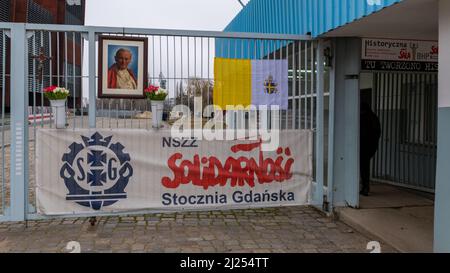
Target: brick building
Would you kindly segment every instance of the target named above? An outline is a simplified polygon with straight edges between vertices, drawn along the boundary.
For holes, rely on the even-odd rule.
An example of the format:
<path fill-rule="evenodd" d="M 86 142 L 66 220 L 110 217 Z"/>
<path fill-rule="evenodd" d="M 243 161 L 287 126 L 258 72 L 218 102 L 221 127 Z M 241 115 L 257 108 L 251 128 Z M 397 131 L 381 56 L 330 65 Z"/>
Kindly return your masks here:
<path fill-rule="evenodd" d="M 69 107 L 73 109 L 73 98 L 76 98 L 76 108 L 80 107 L 82 99 L 81 84 L 81 69 L 83 38 L 78 34 L 69 33 L 43 32 L 35 32 L 33 36 L 29 38 L 28 42 L 29 62 L 29 106 L 41 106 L 42 102 L 41 93 L 42 88 L 51 85 L 57 85 L 64 86 L 70 89 L 72 93 L 68 103 Z M 84 25 L 85 15 L 85 0 L 0 0 L 0 22 L 5 22 L 49 24 Z M 43 71 L 43 81 L 38 80 L 38 62 L 31 57 L 38 55 L 42 47 L 46 56 L 52 57 L 52 60 L 45 63 Z M 5 105 L 6 112 L 9 112 L 10 99 L 9 81 L 8 77 L 9 67 L 9 48 L 7 44 L 6 56 Z M 4 43 L 8 43 L 8 39 L 0 30 L 0 49 Z M 4 56 L 0 52 L 0 75 L 2 75 L 2 64 Z M 44 101 L 43 104 L 48 106 L 48 101 Z"/>

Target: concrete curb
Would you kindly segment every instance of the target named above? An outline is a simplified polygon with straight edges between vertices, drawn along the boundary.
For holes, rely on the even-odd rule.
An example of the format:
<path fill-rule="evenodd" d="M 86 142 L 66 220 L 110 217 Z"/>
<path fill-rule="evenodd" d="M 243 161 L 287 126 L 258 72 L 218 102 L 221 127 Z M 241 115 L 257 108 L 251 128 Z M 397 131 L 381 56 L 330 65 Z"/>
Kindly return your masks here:
<path fill-rule="evenodd" d="M 337 208 L 335 212 L 335 215 L 336 219 L 340 221 L 354 229 L 358 232 L 362 234 L 367 237 L 377 241 L 382 245 L 382 250 L 384 245 L 382 244 L 387 245 L 393 249 L 394 249 L 400 253 L 404 253 L 404 251 L 393 245 L 386 242 L 383 238 L 372 232 L 368 229 L 344 213 L 342 213 L 342 209 Z"/>

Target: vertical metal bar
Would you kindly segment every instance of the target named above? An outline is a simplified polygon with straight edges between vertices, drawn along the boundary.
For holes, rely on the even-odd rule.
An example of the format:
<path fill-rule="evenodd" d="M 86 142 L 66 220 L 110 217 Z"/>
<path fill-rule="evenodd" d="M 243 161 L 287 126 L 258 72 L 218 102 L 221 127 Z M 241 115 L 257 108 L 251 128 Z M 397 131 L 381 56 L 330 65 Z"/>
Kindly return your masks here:
<path fill-rule="evenodd" d="M 316 165 L 317 199 L 317 205 L 322 206 L 324 193 L 323 191 L 324 183 L 324 116 L 324 84 L 323 80 L 324 72 L 323 45 L 323 41 L 319 41 L 316 52 L 317 56 L 317 67 L 316 100 L 317 104 L 316 113 Z M 314 70 L 312 74 L 315 75 L 314 62 L 312 64 Z M 314 56 L 313 51 L 311 56 Z"/>
<path fill-rule="evenodd" d="M 248 42 L 247 43 L 247 52 L 246 56 L 244 53 L 246 59 L 252 59 L 252 57 L 250 53 L 251 49 L 250 50 L 251 45 L 250 47 L 250 41 L 252 41 L 248 39 L 244 41 Z"/>
<path fill-rule="evenodd" d="M 5 161 L 5 111 L 6 89 L 5 91 L 6 86 L 5 82 L 6 78 L 6 39 L 5 30 L 2 30 L 2 71 L 2 108 L 2 147 L 1 145 L 2 151 L 2 188 L 1 186 L 2 194 L 2 205 L 1 210 L 2 214 L 5 214 L 5 208 L 6 200 L 5 202 L 6 194 Z"/>
<path fill-rule="evenodd" d="M 427 92 L 431 89 L 429 89 L 429 78 L 430 74 L 424 72 L 423 77 L 423 91 L 421 96 L 421 100 L 423 103 L 422 120 L 422 134 L 421 157 L 424 162 L 424 166 L 421 179 L 421 183 L 423 187 L 428 189 L 431 188 L 430 177 L 431 171 L 429 163 L 430 155 L 429 150 L 430 152 L 430 131 L 431 133 L 430 126 L 430 121 L 432 114 L 431 109 L 429 106 L 432 100 L 432 94 Z"/>
<path fill-rule="evenodd" d="M 176 102 L 177 94 L 177 80 L 176 65 L 177 67 L 176 60 L 176 36 L 173 36 L 173 44 L 174 50 L 173 54 L 174 62 L 174 80 L 174 87 L 175 93 L 174 91 L 175 100 Z"/>
<path fill-rule="evenodd" d="M 83 75 L 84 59 L 84 40 L 83 35 L 82 33 L 78 33 L 80 34 L 80 76 L 79 74 L 81 86 L 80 87 L 80 96 L 81 104 L 80 102 L 81 114 L 81 128 L 84 128 L 84 116 L 83 99 L 84 101 L 83 92 L 83 83 L 84 79 Z M 93 102 L 96 103 L 96 102 L 97 101 Z"/>
<path fill-rule="evenodd" d="M 128 102 L 127 100 L 123 100 L 122 103 L 122 107 L 123 105 L 122 109 L 119 109 L 119 111 L 122 110 L 123 114 L 123 128 L 126 128 L 127 124 L 127 118 L 126 113 L 128 109 L 127 108 L 127 102 Z M 119 113 L 119 118 L 120 116 L 120 111 Z"/>
<path fill-rule="evenodd" d="M 109 129 L 113 128 L 112 127 L 111 120 L 112 120 L 111 105 L 111 101 L 113 100 L 109 99 L 108 100 L 108 115 L 109 125 Z"/>
<path fill-rule="evenodd" d="M 230 45 L 231 47 L 230 43 L 231 43 L 230 39 L 227 39 L 227 43 L 228 47 L 227 52 L 227 58 L 232 58 L 229 56 L 231 56 L 230 52 L 231 50 Z"/>
<path fill-rule="evenodd" d="M 76 50 L 75 43 L 76 39 L 75 32 L 73 32 L 72 35 L 72 59 L 72 66 L 73 72 L 72 70 L 73 86 L 72 84 L 73 90 L 73 96 L 74 94 L 73 101 L 73 127 L 75 130 L 76 124 L 76 56 L 75 52 Z"/>
<path fill-rule="evenodd" d="M 330 70 L 329 87 L 329 107 L 328 138 L 328 170 L 327 189 L 328 187 L 327 196 L 328 196 L 327 200 L 329 203 L 329 208 L 328 208 L 330 212 L 334 211 L 333 207 L 334 207 L 334 157 L 335 123 L 335 91 L 336 93 L 335 84 L 335 76 L 336 58 L 333 58 L 332 63 Z M 332 45 L 332 50 L 335 51 L 334 45 Z M 336 56 L 335 52 L 331 55 Z"/>
<path fill-rule="evenodd" d="M 187 85 L 188 89 L 187 98 L 187 103 L 189 110 L 190 108 L 190 90 L 189 86 L 190 72 L 190 38 L 192 37 L 187 37 Z"/>
<path fill-rule="evenodd" d="M 382 122 L 383 115 L 382 111 L 383 107 L 383 103 L 382 98 L 383 100 L 382 92 L 384 88 L 382 82 L 384 75 L 384 73 L 377 73 L 377 81 L 378 111 L 378 115 L 380 122 L 381 130 L 381 134 L 379 144 L 379 148 L 377 153 L 378 155 L 377 166 L 378 176 L 382 175 L 383 173 L 382 165 L 383 159 L 383 144 L 384 140 L 383 139 L 385 132 L 383 126 L 383 120 Z"/>
<path fill-rule="evenodd" d="M 419 151 L 418 151 L 420 147 L 420 115 L 419 109 L 420 99 L 420 75 L 418 74 L 414 74 L 415 90 L 414 116 L 414 121 L 415 119 L 414 126 L 414 135 L 413 156 L 414 154 L 413 166 L 414 176 L 416 180 L 415 183 L 416 186 L 419 186 L 419 172 L 417 164 L 418 158 L 420 158 Z"/>
<path fill-rule="evenodd" d="M 49 71 L 49 75 L 50 79 L 49 84 L 51 87 L 53 84 L 53 59 L 51 59 L 50 62 Z M 53 56 L 52 43 L 52 32 L 49 32 L 49 52 L 50 56 Z M 50 116 L 50 128 L 52 128 L 52 117 L 50 114 L 49 118 Z"/>
<path fill-rule="evenodd" d="M 433 177 L 433 171 L 434 169 L 432 163 L 433 155 L 432 150 L 433 152 L 433 145 L 434 139 L 433 141 L 434 121 L 434 91 L 433 78 L 433 74 L 429 73 L 431 74 L 427 74 L 426 85 L 426 92 L 430 94 L 423 94 L 429 97 L 429 101 L 425 111 L 429 112 L 428 126 L 424 129 L 428 132 L 426 140 L 426 144 L 427 162 L 429 176 L 424 178 L 428 180 L 428 188 L 432 189 L 434 188 Z"/>
<path fill-rule="evenodd" d="M 388 171 L 387 163 L 388 164 L 387 160 L 388 152 L 387 154 L 388 144 L 388 113 L 387 115 L 388 109 L 388 101 L 387 97 L 389 92 L 389 73 L 385 73 L 383 79 L 383 100 L 382 98 L 383 106 L 383 138 L 383 147 L 382 151 L 383 159 L 383 174 L 387 175 Z"/>
<path fill-rule="evenodd" d="M 434 160 L 436 156 L 434 152 L 435 150 L 435 133 L 436 123 L 437 101 L 437 88 L 435 88 L 435 79 L 434 81 L 435 75 L 430 73 L 428 80 L 428 86 L 430 94 L 430 98 L 431 100 L 429 104 L 430 106 L 429 111 L 431 111 L 430 126 L 429 124 L 430 131 L 429 144 L 428 148 L 429 160 L 428 158 L 429 164 L 429 169 L 431 174 L 430 181 L 430 188 L 433 189 L 435 188 L 435 173 L 436 175 L 434 164 Z"/>
<path fill-rule="evenodd" d="M 259 43 L 260 50 L 259 59 L 264 60 L 262 59 L 266 59 L 265 54 L 266 56 L 266 40 L 260 40 L 260 45 Z M 256 129 L 257 129 L 261 128 L 262 124 L 263 117 L 262 114 L 263 114 L 262 111 L 259 110 L 260 106 L 259 105 L 255 107 L 257 107 L 256 114 L 257 125 Z"/>
<path fill-rule="evenodd" d="M 153 72 L 152 84 L 153 82 L 154 84 L 155 76 L 155 38 L 156 37 L 152 36 L 152 56 L 153 54 L 152 58 Z"/>
<path fill-rule="evenodd" d="M 424 124 L 425 120 L 423 118 L 422 104 L 424 103 L 423 97 L 424 89 L 425 84 L 424 79 L 425 74 L 417 74 L 418 80 L 418 88 L 419 86 L 418 93 L 418 118 L 417 122 L 418 126 L 417 135 L 418 139 L 416 147 L 416 155 L 417 159 L 416 162 L 420 165 L 416 166 L 418 174 L 417 173 L 418 183 L 418 187 L 424 187 L 423 179 L 423 175 L 426 170 L 424 166 L 420 166 L 422 161 L 424 160 L 423 154 L 424 140 L 423 142 L 424 136 L 423 132 L 424 128 Z"/>
<path fill-rule="evenodd" d="M 433 139 L 434 131 L 434 108 L 438 106 L 434 106 L 434 95 L 433 74 L 429 73 L 426 77 L 425 90 L 424 97 L 428 97 L 429 99 L 424 101 L 426 102 L 424 109 L 426 115 L 427 111 L 430 114 L 426 120 L 426 127 L 424 128 L 425 132 L 425 141 L 424 150 L 426 154 L 427 175 L 424 176 L 427 181 L 427 188 L 434 189 L 434 185 L 433 174 L 434 170 L 432 162 L 433 157 L 434 137 Z"/>
<path fill-rule="evenodd" d="M 410 170 L 411 154 L 411 143 L 415 140 L 411 140 L 412 136 L 411 136 L 414 128 L 413 127 L 412 115 L 411 110 L 413 107 L 413 96 L 411 88 L 412 86 L 412 79 L 411 74 L 407 74 L 406 90 L 409 102 L 409 107 L 407 108 L 408 126 L 407 134 L 406 139 L 407 152 L 406 169 L 405 167 L 407 178 L 406 183 L 412 185 L 411 180 Z"/>
<path fill-rule="evenodd" d="M 32 72 L 33 70 L 32 82 L 33 102 L 32 112 L 33 120 L 33 138 L 36 139 L 36 92 L 37 86 L 36 86 L 38 81 L 36 79 L 36 61 L 34 58 L 32 61 L 33 65 Z M 33 55 L 36 56 L 36 33 L 34 33 L 32 37 L 32 47 Z"/>
<path fill-rule="evenodd" d="M 288 122 L 289 104 L 289 85 L 287 86 L 288 90 L 286 91 L 288 94 L 288 106 L 286 110 L 284 111 L 285 113 L 285 128 L 287 131 L 288 127 Z M 286 60 L 288 64 L 289 63 L 288 58 L 289 60 L 289 49 L 288 51 L 289 45 L 284 42 L 284 41 L 281 43 L 285 45 Z M 283 58 L 282 49 L 280 48 L 281 59 L 283 60 Z"/>
<path fill-rule="evenodd" d="M 57 49 L 56 47 L 57 52 L 56 56 L 57 70 L 57 85 L 60 86 L 60 34 L 61 33 L 57 32 Z"/>
<path fill-rule="evenodd" d="M 234 41 L 234 58 L 237 59 L 238 58 L 237 53 L 237 39 L 233 39 Z"/>
<path fill-rule="evenodd" d="M 393 101 L 394 83 L 394 79 L 395 73 L 388 73 L 388 90 L 386 98 L 387 112 L 386 110 L 387 124 L 387 145 L 386 154 L 387 168 L 387 172 L 389 177 L 394 177 L 394 170 L 392 169 L 393 165 L 393 154 L 394 156 L 393 147 Z"/>
<path fill-rule="evenodd" d="M 166 76 L 167 82 L 167 86 L 166 84 L 167 91 L 170 95 L 169 87 L 170 89 L 170 81 L 171 79 L 170 74 L 169 57 L 169 36 L 166 36 L 166 42 L 167 62 L 167 78 Z"/>
<path fill-rule="evenodd" d="M 418 122 L 419 126 L 418 137 L 419 139 L 418 144 L 418 158 L 420 162 L 425 161 L 425 157 L 424 151 L 425 145 L 425 136 L 424 132 L 426 123 L 425 117 L 423 109 L 425 106 L 425 87 L 426 83 L 425 80 L 426 74 L 419 74 L 419 83 L 420 87 L 419 96 L 419 108 L 418 112 L 419 118 Z M 426 163 L 422 166 L 417 166 L 419 185 L 421 187 L 425 187 L 424 175 L 427 170 L 426 168 L 426 164 Z M 424 106 L 422 109 L 422 105 Z"/>
<path fill-rule="evenodd" d="M 65 56 L 64 61 L 65 66 L 64 77 L 65 82 L 64 84 L 65 88 L 69 89 L 68 88 L 68 51 L 67 53 L 68 49 L 67 32 L 64 32 L 64 52 Z"/>
<path fill-rule="evenodd" d="M 234 119 L 230 119 L 231 115 L 230 113 L 233 113 L 233 111 L 226 111 L 226 115 L 227 113 L 225 120 L 227 129 L 229 128 L 234 129 L 234 124 L 232 123 Z M 227 49 L 227 57 L 225 58 L 231 58 L 231 40 L 229 39 L 227 39 L 228 48 Z"/>
<path fill-rule="evenodd" d="M 304 43 L 303 41 L 299 41 L 298 56 L 298 95 L 299 99 L 298 100 L 298 127 L 300 131 L 302 128 L 302 71 L 301 73 L 302 65 L 302 44 Z"/>
<path fill-rule="evenodd" d="M 243 128 L 245 131 L 246 126 L 245 117 L 245 112 L 246 114 L 247 110 L 239 110 L 237 113 L 237 120 L 239 124 L 238 126 L 238 130 L 242 130 Z M 240 39 L 240 43 L 241 51 L 240 59 L 244 59 L 245 58 L 244 53 L 244 39 Z M 247 107 L 247 105 L 244 105 L 244 107 Z"/>
<path fill-rule="evenodd" d="M 396 128 L 398 128 L 397 139 L 398 146 L 397 149 L 398 158 L 397 162 L 398 172 L 398 178 L 399 182 L 405 181 L 404 180 L 404 171 L 402 167 L 403 165 L 404 167 L 404 155 L 402 147 L 403 143 L 404 145 L 402 137 L 405 132 L 402 130 L 404 130 L 403 125 L 404 119 L 402 115 L 403 115 L 404 109 L 403 93 L 402 89 L 403 87 L 404 73 L 400 73 L 399 75 L 398 86 L 397 91 L 398 89 L 398 95 L 397 102 L 399 109 L 397 117 L 397 124 Z"/>
<path fill-rule="evenodd" d="M 276 60 L 276 51 L 278 50 L 276 46 L 276 40 L 271 40 L 271 50 L 272 56 L 271 60 Z M 271 110 L 272 110 L 270 105 L 269 107 L 270 109 L 268 112 L 269 115 L 268 120 L 268 128 L 273 129 L 272 118 L 272 114 L 273 114 Z M 278 110 L 278 113 L 282 112 L 280 111 L 282 110 Z M 277 116 L 280 118 L 281 118 L 281 115 Z M 279 122 L 281 129 L 281 122 Z"/>
<path fill-rule="evenodd" d="M 296 41 L 293 41 L 292 44 L 292 74 L 292 108 L 291 112 L 292 120 L 292 129 L 295 130 L 296 128 L 296 118 L 297 104 L 296 106 L 297 98 L 297 93 L 296 86 L 297 76 L 296 57 Z"/>
<path fill-rule="evenodd" d="M 95 55 L 96 47 L 96 36 L 95 32 L 91 30 L 88 35 L 89 39 L 89 113 L 88 111 L 89 117 L 89 128 L 96 128 L 96 94 L 95 90 L 96 86 L 96 53 Z M 102 71 L 98 71 L 98 73 L 102 73 Z"/>
<path fill-rule="evenodd" d="M 404 73 L 403 75 L 402 73 L 401 88 L 401 98 L 403 102 L 402 108 L 403 112 L 402 114 L 403 124 L 401 129 L 403 130 L 401 141 L 403 143 L 402 152 L 401 150 L 402 156 L 402 160 L 403 166 L 402 175 L 403 183 L 407 184 L 407 159 L 408 155 L 407 150 L 409 130 L 409 115 L 408 111 L 409 107 L 408 108 L 409 102 L 409 97 L 410 97 L 406 89 L 407 80 L 408 78 L 408 74 Z"/>
<path fill-rule="evenodd" d="M 134 100 L 132 99 L 130 102 L 130 115 L 131 113 L 130 118 L 130 129 L 133 129 L 133 118 L 135 114 L 135 109 L 134 111 L 133 104 Z"/>
<path fill-rule="evenodd" d="M 104 117 L 105 119 L 104 115 L 105 117 L 104 110 L 104 100 L 100 100 L 101 102 L 101 116 L 102 114 L 101 123 L 101 127 L 104 128 Z"/>
<path fill-rule="evenodd" d="M 388 105 L 387 117 L 388 121 L 388 146 L 387 150 L 386 150 L 389 157 L 388 164 L 388 169 L 390 178 L 391 177 L 396 177 L 394 176 L 393 163 L 393 130 L 393 92 L 395 91 L 394 86 L 394 75 L 393 73 L 389 73 L 388 84 L 389 88 L 388 89 L 387 99 Z"/>
<path fill-rule="evenodd" d="M 415 102 L 415 92 L 413 88 L 414 86 L 414 79 L 413 74 L 408 73 L 407 82 L 407 86 L 406 91 L 409 98 L 409 107 L 407 108 L 408 116 L 408 125 L 409 125 L 407 137 L 407 146 L 408 158 L 406 162 L 407 179 L 407 183 L 411 185 L 413 184 L 413 179 L 414 179 L 411 175 L 411 164 L 413 157 L 413 150 L 412 146 L 415 140 L 414 137 L 414 131 L 415 127 L 414 125 L 415 121 L 412 109 L 414 108 Z"/>
<path fill-rule="evenodd" d="M 391 99 L 389 98 L 391 90 L 390 83 L 390 73 L 383 72 L 385 73 L 380 74 L 378 88 L 379 86 L 380 102 L 379 116 L 381 127 L 381 142 L 379 145 L 378 156 L 379 154 L 379 167 L 378 165 L 379 171 L 376 177 L 385 177 L 390 175 L 389 165 L 390 167 L 389 158 L 390 154 L 389 150 L 390 132 L 390 119 L 389 114 L 390 108 L 389 104 Z"/>
<path fill-rule="evenodd" d="M 378 81 L 379 77 L 378 76 L 378 72 L 374 72 L 373 75 L 373 85 L 374 99 L 373 101 L 374 111 L 378 117 L 380 117 L 379 108 L 379 86 Z M 378 162 L 380 150 L 378 150 L 372 163 L 372 177 L 377 177 L 378 173 Z M 331 101 L 331 97 L 330 95 L 330 99 Z M 331 114 L 331 110 L 330 108 L 330 112 Z"/>
<path fill-rule="evenodd" d="M 417 126 L 416 128 L 417 120 L 417 113 L 416 109 L 417 105 L 417 95 L 418 91 L 417 84 L 417 75 L 415 74 L 411 74 L 411 84 L 413 92 L 413 98 L 412 107 L 410 108 L 412 117 L 412 133 L 411 138 L 412 138 L 409 146 L 411 150 L 410 153 L 410 158 L 409 163 L 408 165 L 410 169 L 408 173 L 410 173 L 410 185 L 416 185 L 417 180 L 416 171 L 414 168 L 415 163 L 414 165 L 416 155 L 417 135 L 416 136 Z"/>
<path fill-rule="evenodd" d="M 263 112 L 259 111 L 259 105 L 255 107 L 257 107 L 256 114 L 256 118 L 257 122 L 256 129 L 257 130 L 261 127 L 262 113 Z M 260 54 L 259 59 L 265 59 L 265 46 L 266 40 L 260 40 Z M 258 120 L 258 116 L 259 118 L 259 123 Z"/>
<path fill-rule="evenodd" d="M 181 47 L 180 45 L 181 50 L 180 59 L 181 64 L 180 69 L 181 69 L 181 73 L 180 78 L 181 76 L 180 93 L 180 104 L 183 105 L 183 81 L 184 83 L 183 72 L 184 69 L 183 64 L 183 36 L 180 37 L 181 43 Z"/>
<path fill-rule="evenodd" d="M 309 42 L 305 41 L 305 60 L 304 66 L 305 64 L 304 71 L 305 72 L 304 89 L 304 129 L 310 129 L 312 128 L 308 128 L 307 121 L 308 123 L 307 107 L 308 109 L 308 99 L 307 95 L 308 85 L 308 43 Z"/>
<path fill-rule="evenodd" d="M 197 37 L 193 37 L 194 41 L 194 76 L 192 77 L 196 78 L 197 76 Z"/>
<path fill-rule="evenodd" d="M 28 155 L 28 141 L 28 112 L 27 108 L 28 102 L 28 51 L 25 24 L 17 24 L 11 26 L 11 61 L 12 59 L 10 72 L 11 78 L 11 90 L 15 90 L 11 94 L 11 105 L 15 105 L 11 109 L 11 139 L 10 182 L 11 192 L 10 219 L 13 221 L 22 221 L 26 219 L 27 199 L 28 201 L 26 192 L 28 175 L 29 162 Z"/>
<path fill-rule="evenodd" d="M 315 106 L 314 100 L 315 92 L 314 88 L 315 74 L 316 71 L 315 66 L 315 56 L 314 52 L 315 42 L 313 41 L 311 41 L 311 76 L 310 81 L 311 79 L 310 87 L 310 91 L 311 95 L 310 99 L 310 106 L 311 124 L 311 128 L 316 128 L 315 124 L 314 123 L 315 113 L 314 115 L 315 111 L 314 104 Z M 316 100 L 317 102 L 317 98 L 316 96 Z"/>
<path fill-rule="evenodd" d="M 210 97 L 210 87 L 211 89 L 210 83 L 211 83 L 210 66 L 211 59 L 210 52 L 210 39 L 209 37 L 207 38 L 208 44 L 208 53 L 207 51 L 208 56 L 208 60 L 207 73 L 208 77 L 207 92 L 207 97 L 208 105 L 211 104 Z M 208 117 L 210 117 L 209 115 Z"/>
<path fill-rule="evenodd" d="M 252 54 L 251 59 L 258 59 L 258 55 L 257 51 L 258 47 L 257 43 L 261 41 L 260 40 L 256 40 L 256 39 L 252 41 L 254 41 L 253 48 L 254 46 L 253 51 L 253 56 Z M 249 53 L 250 55 L 250 51 L 249 49 Z"/>
<path fill-rule="evenodd" d="M 149 122 L 147 122 L 149 121 L 145 122 L 146 128 L 146 130 L 149 130 Z M 149 103 L 147 100 L 145 106 L 146 107 L 146 111 L 148 111 L 148 110 L 149 106 L 148 108 Z"/>
<path fill-rule="evenodd" d="M 386 88 L 385 86 L 386 72 L 384 72 L 380 74 L 379 82 L 380 106 L 380 120 L 382 131 L 380 143 L 380 152 L 379 171 L 379 175 L 383 177 L 385 174 L 385 170 L 383 167 L 383 165 L 385 161 L 385 152 L 384 148 L 385 140 L 385 134 L 386 134 L 384 118 L 385 118 L 385 92 Z"/>
<path fill-rule="evenodd" d="M 400 158 L 400 135 L 399 116 L 401 112 L 401 106 L 399 102 L 399 100 L 401 92 L 401 73 L 396 74 L 394 89 L 395 95 L 393 99 L 394 101 L 394 107 L 393 112 L 395 113 L 394 126 L 395 133 L 394 135 L 395 139 L 394 141 L 395 145 L 394 150 L 395 155 L 394 158 L 394 167 L 395 171 L 394 176 L 396 180 L 396 181 L 400 182 L 401 171 L 400 170 L 400 166 L 399 162 L 401 161 Z"/>
<path fill-rule="evenodd" d="M 159 58 L 160 70 L 160 74 L 158 75 L 161 75 L 162 71 L 162 36 L 159 36 Z"/>
<path fill-rule="evenodd" d="M 43 122 L 44 118 L 43 110 L 44 102 L 44 95 L 43 91 L 44 85 L 45 71 L 44 67 L 46 66 L 43 66 L 42 69 L 42 76 L 40 84 L 39 93 L 40 91 L 41 104 L 40 108 L 41 114 L 41 128 L 43 128 L 44 124 Z M 43 31 L 41 31 L 40 34 L 40 45 L 42 49 L 44 46 L 44 38 Z M 44 55 L 45 53 L 45 48 L 44 50 Z M 34 144 L 35 145 L 36 141 Z"/>
<path fill-rule="evenodd" d="M 68 39 L 67 35 L 68 36 L 67 32 L 64 32 L 64 87 L 67 89 L 69 89 L 68 82 Z M 66 104 L 68 110 L 69 107 L 69 103 L 67 99 Z M 55 117 L 56 119 L 56 114 Z"/>
<path fill-rule="evenodd" d="M 435 170 L 437 165 L 437 157 L 438 125 L 438 77 L 437 73 L 433 75 L 432 79 L 433 83 L 433 110 L 433 129 L 432 133 L 433 149 L 434 154 L 432 156 L 432 169 Z M 436 176 L 436 172 L 434 171 L 432 172 L 433 176 L 433 187 L 435 187 Z"/>
<path fill-rule="evenodd" d="M 274 40 L 270 40 L 268 46 L 268 60 L 274 60 L 275 58 L 275 52 Z M 268 110 L 266 115 L 267 115 L 266 121 L 268 123 L 265 125 L 267 129 L 272 129 L 271 125 L 272 115 L 271 106 L 267 106 Z"/>
<path fill-rule="evenodd" d="M 240 59 L 245 59 L 244 48 L 244 39 L 238 39 L 242 42 L 240 43 L 241 51 Z"/>

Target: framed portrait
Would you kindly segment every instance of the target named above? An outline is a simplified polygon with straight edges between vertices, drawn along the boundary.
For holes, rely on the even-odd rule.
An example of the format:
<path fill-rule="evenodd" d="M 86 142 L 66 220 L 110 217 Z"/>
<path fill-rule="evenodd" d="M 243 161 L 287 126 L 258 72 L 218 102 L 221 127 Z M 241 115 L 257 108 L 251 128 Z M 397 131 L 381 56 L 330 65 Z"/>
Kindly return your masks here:
<path fill-rule="evenodd" d="M 99 36 L 99 61 L 98 98 L 105 98 L 140 99 L 145 99 L 144 90 L 147 85 L 147 74 L 148 42 L 147 38 L 124 37 L 106 36 Z"/>

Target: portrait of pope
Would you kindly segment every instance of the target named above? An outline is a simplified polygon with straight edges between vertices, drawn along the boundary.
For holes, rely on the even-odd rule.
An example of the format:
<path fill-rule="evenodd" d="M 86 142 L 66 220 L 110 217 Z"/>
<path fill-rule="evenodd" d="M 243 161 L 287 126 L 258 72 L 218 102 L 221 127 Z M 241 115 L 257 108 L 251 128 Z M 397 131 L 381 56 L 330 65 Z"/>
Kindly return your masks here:
<path fill-rule="evenodd" d="M 109 67 L 108 72 L 108 89 L 132 89 L 134 90 L 138 88 L 137 79 L 136 75 L 130 67 L 130 65 L 133 61 L 133 54 L 131 50 L 127 48 L 119 48 L 116 52 L 114 57 L 115 63 Z"/>

